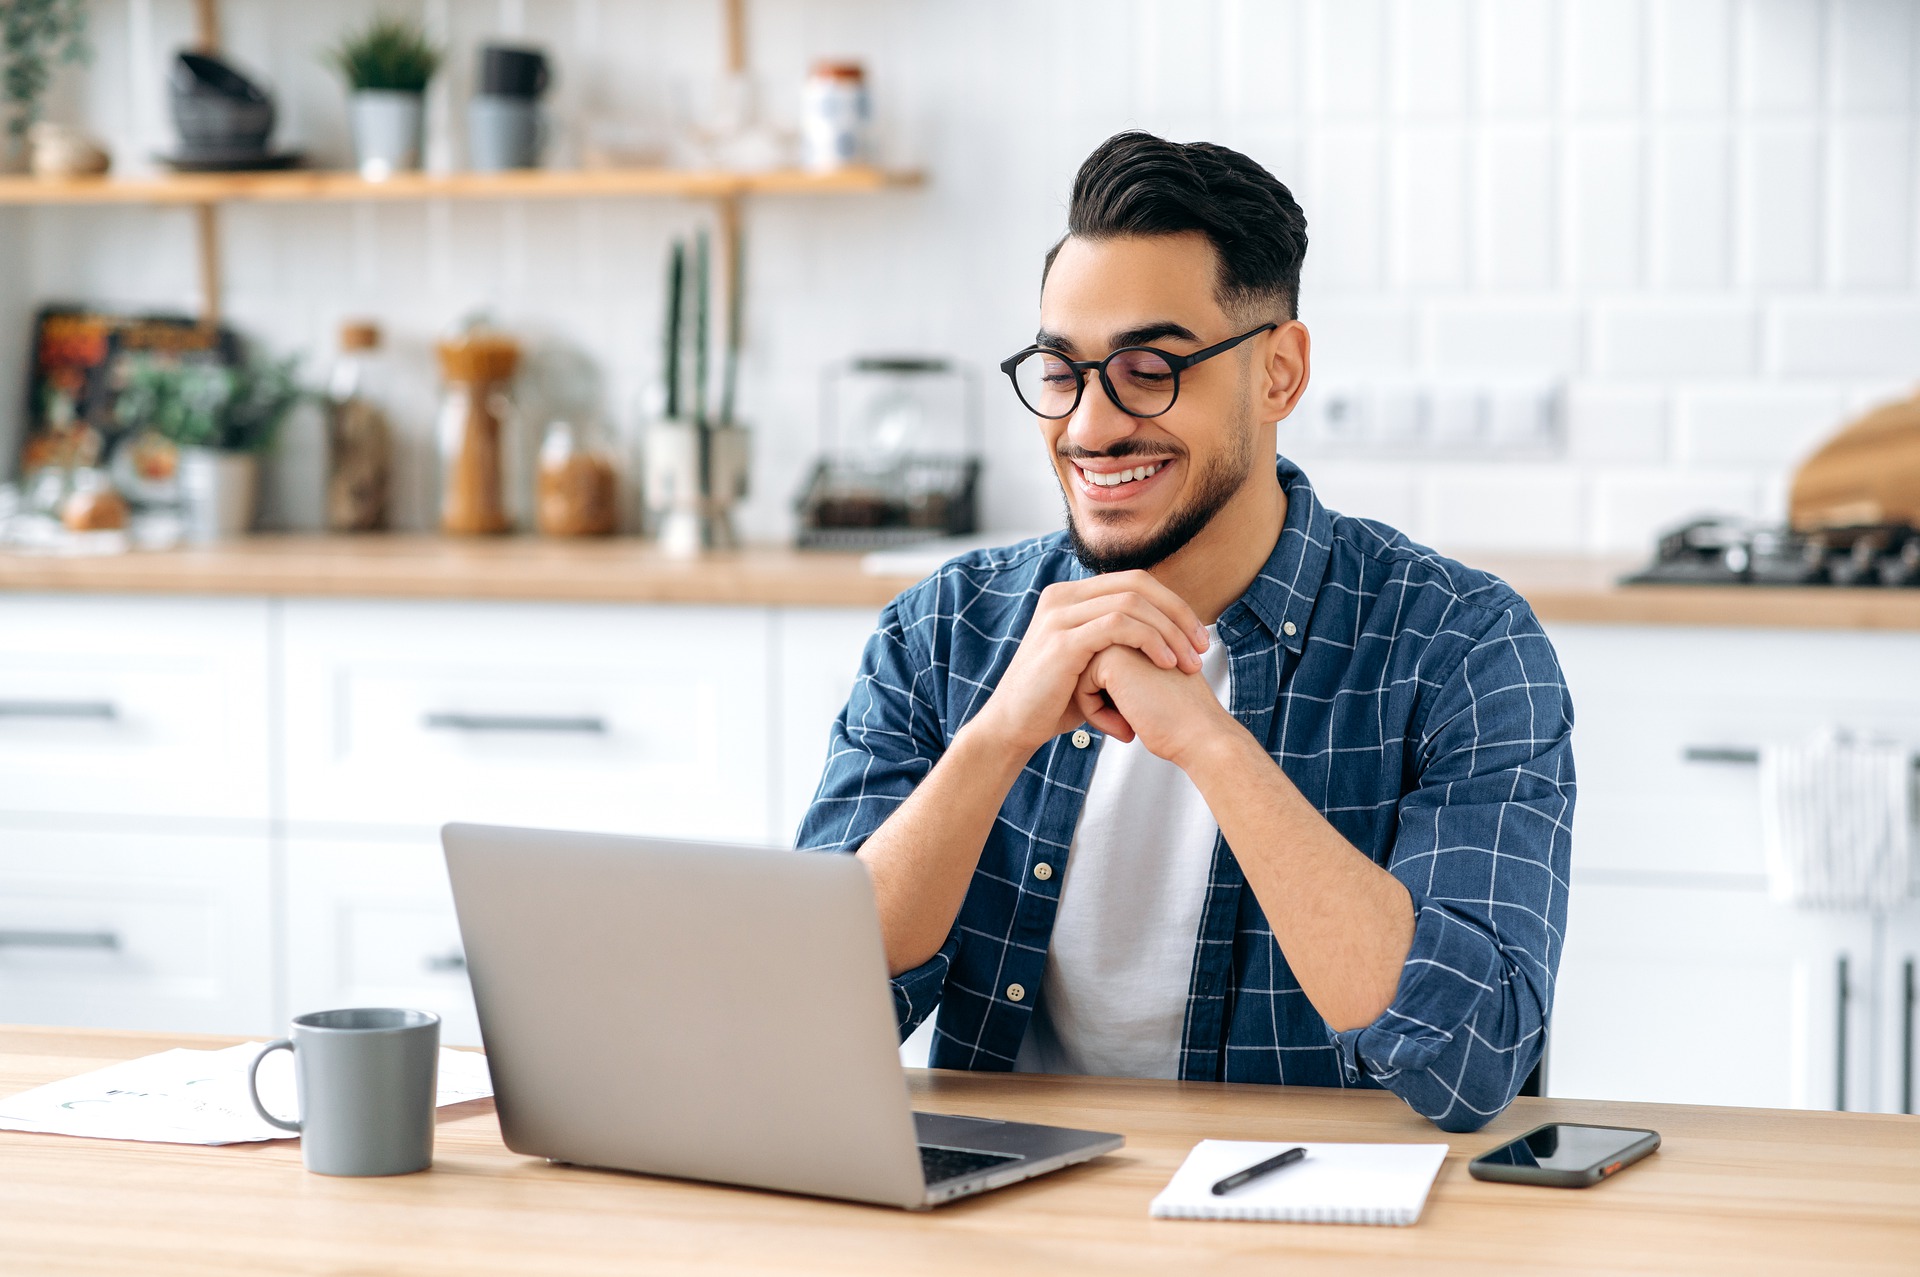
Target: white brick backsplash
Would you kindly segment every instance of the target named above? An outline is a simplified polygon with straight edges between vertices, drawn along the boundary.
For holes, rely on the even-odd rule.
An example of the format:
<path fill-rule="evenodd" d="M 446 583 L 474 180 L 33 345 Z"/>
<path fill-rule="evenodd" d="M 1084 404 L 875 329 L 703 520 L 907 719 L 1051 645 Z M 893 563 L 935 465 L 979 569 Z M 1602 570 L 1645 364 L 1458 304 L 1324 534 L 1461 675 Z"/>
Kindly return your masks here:
<path fill-rule="evenodd" d="M 1556 467 L 1525 465 L 1450 466 L 1429 467 L 1422 471 L 1423 505 L 1428 536 L 1435 547 L 1450 554 L 1499 549 L 1513 549 L 1546 554 L 1582 552 L 1586 547 L 1586 486 L 1578 474 Z"/>
<path fill-rule="evenodd" d="M 1564 0 L 1562 42 L 1566 61 L 1565 94 L 1568 107 L 1581 114 L 1621 114 L 1637 110 L 1642 103 L 1645 0 Z"/>
<path fill-rule="evenodd" d="M 1428 311 L 1430 363 L 1437 372 L 1449 377 L 1477 373 L 1559 374 L 1577 371 L 1582 363 L 1582 318 L 1577 308 L 1566 303 L 1436 303 Z"/>
<path fill-rule="evenodd" d="M 1815 445 L 1838 429 L 1844 412 L 1844 396 L 1837 391 L 1778 386 L 1692 391 L 1681 396 L 1677 408 L 1678 461 L 1693 465 L 1796 466 Z"/>
<path fill-rule="evenodd" d="M 1740 188 L 1735 238 L 1739 246 L 1738 276 L 1742 282 L 1764 286 L 1804 286 L 1816 283 L 1822 276 L 1822 193 L 1825 188 L 1819 130 L 1810 124 L 1759 127 L 1743 138 L 1739 154 Z"/>
<path fill-rule="evenodd" d="M 1566 246 L 1568 278 L 1580 285 L 1637 285 L 1642 273 L 1645 212 L 1644 197 L 1643 146 L 1639 133 L 1629 129 L 1579 130 L 1569 138 L 1565 184 L 1568 231 Z"/>
<path fill-rule="evenodd" d="M 1652 101 L 1657 110 L 1670 115 L 1718 114 L 1726 109 L 1731 91 L 1731 69 L 1733 0 L 1654 0 L 1651 12 Z"/>
<path fill-rule="evenodd" d="M 1920 299 L 1894 302 L 1807 300 L 1778 303 L 1769 316 L 1768 360 L 1771 370 L 1786 376 L 1837 377 L 1876 377 L 1897 372 L 1920 373 Z"/>
<path fill-rule="evenodd" d="M 1837 103 L 1843 111 L 1907 112 L 1912 105 L 1916 28 L 1914 0 L 1832 0 L 1832 32 Z"/>
<path fill-rule="evenodd" d="M 1674 287 L 1724 287 L 1730 278 L 1732 185 L 1731 142 L 1724 129 L 1708 127 L 1667 129 L 1655 139 L 1652 188 L 1654 193 L 1652 274 L 1655 284 Z"/>
<path fill-rule="evenodd" d="M 1391 90 L 1394 107 L 1405 114 L 1423 117 L 1458 117 L 1466 111 L 1471 97 L 1471 0 L 1395 0 L 1392 12 L 1393 71 Z"/>
<path fill-rule="evenodd" d="M 1483 133 L 1479 156 L 1480 183 L 1478 201 L 1480 233 L 1474 254 L 1480 282 L 1498 288 L 1545 289 L 1555 281 L 1558 238 L 1556 234 L 1556 151 L 1551 134 L 1545 129 L 1492 128 Z"/>
<path fill-rule="evenodd" d="M 1616 303 L 1602 305 L 1596 317 L 1596 365 L 1601 372 L 1634 377 L 1686 378 L 1742 376 L 1756 371 L 1756 325 L 1754 312 L 1743 304 L 1728 302 L 1698 302 L 1672 299 L 1659 303 Z"/>
<path fill-rule="evenodd" d="M 1386 0 L 1307 0 L 1306 43 L 1309 53 L 1307 73 L 1311 108 L 1329 116 L 1369 116 L 1378 114 L 1385 100 L 1387 45 Z"/>
<path fill-rule="evenodd" d="M 1561 63 L 1555 25 L 1556 8 L 1539 0 L 1480 0 L 1477 13 L 1481 35 L 1475 67 L 1482 109 L 1493 115 L 1537 118 L 1549 114 L 1554 107 Z"/>
<path fill-rule="evenodd" d="M 1811 111 L 1821 103 L 1824 22 L 1822 0 L 1743 0 L 1738 61 L 1741 68 L 1741 98 L 1744 105 L 1758 112 Z"/>
<path fill-rule="evenodd" d="M 1657 465 L 1669 459 L 1669 397 L 1663 389 L 1578 381 L 1567 388 L 1567 442 L 1569 459 L 1581 463 L 1634 463 Z"/>
<path fill-rule="evenodd" d="M 1600 473 L 1593 486 L 1594 530 L 1590 548 L 1597 553 L 1639 553 L 1651 558 L 1655 536 L 1690 518 L 1706 514 L 1758 517 L 1761 507 L 1757 481 L 1750 475 L 1734 473 L 1692 473 L 1653 469 L 1625 469 Z"/>
<path fill-rule="evenodd" d="M 1456 129 L 1414 129 L 1400 134 L 1392 148 L 1392 281 L 1408 286 L 1465 285 L 1468 277 L 1472 160 L 1466 137 Z"/>
<path fill-rule="evenodd" d="M 1062 0 L 754 0 L 749 51 L 766 118 L 791 129 L 806 68 L 818 56 L 866 61 L 884 158 L 927 170 L 923 188 L 870 197 L 772 197 L 743 203 L 749 271 L 741 409 L 756 432 L 754 492 L 740 519 L 749 535 L 786 535 L 792 494 L 820 441 L 819 378 L 823 362 L 873 350 L 930 350 L 967 360 L 983 377 L 988 525 L 1008 531 L 1057 525 L 1059 498 L 1032 428 L 992 366 L 1033 330 L 1041 255 L 1060 233 L 1074 168 L 1116 129 L 1138 126 L 1241 148 L 1294 188 L 1310 223 L 1301 311 L 1315 342 L 1309 403 L 1279 431 L 1335 505 L 1448 547 L 1648 550 L 1653 529 L 1707 508 L 1777 517 L 1796 457 L 1842 421 L 1920 380 L 1920 1 L 1904 0 Z M 666 242 L 715 218 L 703 200 L 249 205 L 222 210 L 226 316 L 274 350 L 305 350 L 310 376 L 324 372 L 341 318 L 367 314 L 388 330 L 402 524 L 432 523 L 434 339 L 479 305 L 534 346 L 588 360 L 604 417 L 628 430 L 656 378 Z M 480 40 L 514 31 L 552 51 L 560 74 L 549 103 L 566 157 L 591 115 L 667 137 L 715 94 L 722 7 L 706 0 L 403 0 L 450 49 L 431 98 L 433 162 L 454 162 Z M 33 305 L 50 299 L 184 312 L 198 305 L 192 212 L 181 208 L 0 209 L 0 457 L 11 459 L 24 396 L 19 355 Z M 57 78 L 48 110 L 103 136 L 124 176 L 172 145 L 163 87 L 167 52 L 192 38 L 186 0 L 93 3 L 95 63 Z M 282 142 L 332 166 L 349 156 L 345 94 L 314 52 L 339 34 L 342 6 L 222 0 L 227 45 L 279 98 Z M 1342 390 L 1386 419 L 1410 398 L 1542 392 L 1564 390 L 1564 454 L 1503 459 L 1437 423 L 1415 458 L 1317 435 L 1312 400 Z M 311 437 L 276 462 L 275 517 L 312 519 Z"/>
<path fill-rule="evenodd" d="M 1835 282 L 1845 285 L 1896 287 L 1909 285 L 1915 229 L 1913 201 L 1913 129 L 1909 123 L 1844 123 L 1835 130 L 1832 155 L 1835 171 L 1830 219 Z"/>

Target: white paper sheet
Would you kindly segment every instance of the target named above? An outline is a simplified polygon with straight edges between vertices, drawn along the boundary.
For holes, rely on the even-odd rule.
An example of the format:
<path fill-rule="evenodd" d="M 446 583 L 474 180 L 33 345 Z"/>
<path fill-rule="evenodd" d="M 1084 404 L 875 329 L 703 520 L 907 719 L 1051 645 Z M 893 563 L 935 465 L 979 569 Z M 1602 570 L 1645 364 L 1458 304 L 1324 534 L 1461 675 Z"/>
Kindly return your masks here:
<path fill-rule="evenodd" d="M 0 1099 L 0 1129 L 128 1140 L 209 1145 L 298 1138 L 272 1126 L 255 1114 L 247 1094 L 249 1065 L 264 1043 L 254 1042 L 215 1051 L 175 1049 L 120 1063 Z M 437 1105 L 444 1106 L 493 1095 L 484 1055 L 442 1048 L 439 1061 Z M 259 1075 L 261 1100 L 271 1112 L 290 1119 L 297 1116 L 291 1055 L 279 1050 L 263 1062 Z"/>

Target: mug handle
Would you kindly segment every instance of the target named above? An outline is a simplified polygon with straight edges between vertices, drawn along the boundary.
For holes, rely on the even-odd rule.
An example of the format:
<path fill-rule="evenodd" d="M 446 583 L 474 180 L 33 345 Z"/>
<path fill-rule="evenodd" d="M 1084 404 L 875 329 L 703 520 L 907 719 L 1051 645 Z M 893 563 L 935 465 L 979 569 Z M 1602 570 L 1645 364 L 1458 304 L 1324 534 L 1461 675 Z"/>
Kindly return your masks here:
<path fill-rule="evenodd" d="M 291 1053 L 295 1050 L 292 1040 L 283 1038 L 268 1043 L 251 1062 L 248 1077 L 248 1094 L 254 1108 L 261 1118 L 275 1127 L 297 1133 L 302 1131 L 302 1123 L 298 1121 L 286 1121 L 271 1114 L 263 1105 L 257 1092 L 257 1071 L 264 1059 L 275 1050 L 284 1049 Z"/>

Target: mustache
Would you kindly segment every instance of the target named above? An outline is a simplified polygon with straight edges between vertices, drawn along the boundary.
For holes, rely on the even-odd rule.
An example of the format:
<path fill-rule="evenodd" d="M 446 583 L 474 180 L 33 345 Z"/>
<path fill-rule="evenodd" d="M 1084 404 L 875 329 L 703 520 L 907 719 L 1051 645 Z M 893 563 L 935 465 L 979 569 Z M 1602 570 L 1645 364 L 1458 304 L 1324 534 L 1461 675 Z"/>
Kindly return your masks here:
<path fill-rule="evenodd" d="M 1166 457 L 1178 459 L 1186 455 L 1186 449 L 1167 444 L 1157 444 L 1135 440 L 1122 440 L 1102 451 L 1092 451 L 1075 445 L 1064 443 L 1056 447 L 1056 455 L 1071 461 L 1094 460 L 1116 460 L 1139 456 Z"/>

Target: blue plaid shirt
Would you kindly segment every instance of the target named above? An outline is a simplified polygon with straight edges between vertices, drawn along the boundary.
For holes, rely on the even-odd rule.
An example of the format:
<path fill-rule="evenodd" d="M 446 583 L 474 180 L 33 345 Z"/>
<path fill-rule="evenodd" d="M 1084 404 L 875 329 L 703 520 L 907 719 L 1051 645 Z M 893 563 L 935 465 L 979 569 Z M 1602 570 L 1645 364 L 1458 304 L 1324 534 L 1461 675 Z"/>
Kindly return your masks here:
<path fill-rule="evenodd" d="M 1507 1106 L 1538 1058 L 1552 998 L 1566 915 L 1574 793 L 1571 704 L 1554 652 L 1527 604 L 1502 581 L 1439 556 L 1387 527 L 1327 511 L 1299 469 L 1281 458 L 1278 472 L 1290 502 L 1284 528 L 1261 574 L 1217 624 L 1231 663 L 1231 711 L 1346 840 L 1398 877 L 1417 911 L 1413 943 L 1391 1006 L 1371 1025 L 1335 1033 L 1304 995 L 1229 846 L 1217 839 L 1192 969 L 1180 1054 L 1182 1079 L 1390 1089 L 1444 1130 L 1475 1130 Z M 1087 575 L 1060 534 L 956 558 L 891 602 L 866 647 L 856 687 L 834 726 L 824 776 L 797 838 L 801 849 L 854 852 L 897 808 L 998 685 L 1047 585 Z M 1035 877 L 1038 862 L 1063 870 L 1098 754 L 1098 733 L 1089 748 L 1057 736 L 1026 764 L 1002 806 L 953 929 L 929 962 L 892 980 L 902 1037 L 940 1006 L 931 1058 L 934 1067 L 1009 1071 L 1034 1011 L 1035 998 L 1009 999 L 1009 985 L 1040 991 L 1064 873 Z"/>

